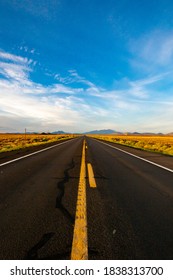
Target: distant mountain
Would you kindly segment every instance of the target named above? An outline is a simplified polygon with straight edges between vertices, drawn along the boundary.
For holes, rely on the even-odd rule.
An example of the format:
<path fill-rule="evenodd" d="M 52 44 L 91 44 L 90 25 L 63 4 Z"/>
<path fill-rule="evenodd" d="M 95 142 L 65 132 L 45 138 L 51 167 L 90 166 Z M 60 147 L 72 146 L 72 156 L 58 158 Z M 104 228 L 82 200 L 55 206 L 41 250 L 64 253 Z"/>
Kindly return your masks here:
<path fill-rule="evenodd" d="M 55 131 L 50 134 L 69 134 L 69 133 L 62 131 Z"/>
<path fill-rule="evenodd" d="M 119 134 L 123 134 L 120 132 L 118 132 L 114 130 L 110 129 L 105 129 L 101 130 L 95 130 L 83 133 L 86 134 L 116 134 L 114 133 Z"/>
<path fill-rule="evenodd" d="M 155 135 L 160 135 L 160 136 L 165 134 L 161 133 L 157 133 L 147 132 L 141 132 L 143 133 L 137 132 L 128 132 L 125 134 L 130 135 L 148 135 L 148 136 L 152 135 L 150 136 Z"/>

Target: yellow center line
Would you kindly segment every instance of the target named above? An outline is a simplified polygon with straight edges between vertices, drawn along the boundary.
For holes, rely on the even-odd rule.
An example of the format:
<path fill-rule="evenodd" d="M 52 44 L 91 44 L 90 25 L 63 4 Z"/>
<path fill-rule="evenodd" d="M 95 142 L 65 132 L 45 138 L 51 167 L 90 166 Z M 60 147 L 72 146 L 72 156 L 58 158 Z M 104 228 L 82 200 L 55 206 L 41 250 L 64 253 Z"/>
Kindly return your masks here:
<path fill-rule="evenodd" d="M 88 171 L 89 183 L 90 187 L 95 188 L 96 188 L 96 181 L 95 181 L 93 169 L 91 164 L 89 162 L 87 165 Z"/>
<path fill-rule="evenodd" d="M 77 204 L 76 208 L 75 223 L 73 237 L 72 247 L 71 256 L 71 260 L 87 260 L 88 258 L 88 247 L 87 226 L 87 221 L 86 200 L 86 174 L 85 153 L 85 139 L 83 143 L 82 158 L 81 163 L 80 176 L 78 190 Z"/>

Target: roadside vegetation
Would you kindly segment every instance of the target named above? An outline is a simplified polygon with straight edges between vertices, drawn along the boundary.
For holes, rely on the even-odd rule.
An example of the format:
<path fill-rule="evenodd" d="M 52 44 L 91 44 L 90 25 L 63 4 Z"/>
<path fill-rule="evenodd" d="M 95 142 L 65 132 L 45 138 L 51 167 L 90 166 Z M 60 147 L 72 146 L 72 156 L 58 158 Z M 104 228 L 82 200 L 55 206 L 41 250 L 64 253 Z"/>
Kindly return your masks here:
<path fill-rule="evenodd" d="M 47 143 L 51 143 L 56 142 L 62 140 L 70 139 L 76 137 L 77 137 L 77 135 L 69 134 L 59 135 L 47 134 L 49 135 L 37 134 L 0 134 L 0 153 L 5 152 L 17 150 L 22 149 L 28 147 L 42 145 Z"/>
<path fill-rule="evenodd" d="M 105 140 L 111 142 L 127 146 L 133 147 L 138 149 L 150 151 L 159 153 L 173 156 L 173 136 L 169 136 L 165 135 L 162 136 L 152 135 L 109 135 L 90 135 L 90 136 L 101 140 Z"/>

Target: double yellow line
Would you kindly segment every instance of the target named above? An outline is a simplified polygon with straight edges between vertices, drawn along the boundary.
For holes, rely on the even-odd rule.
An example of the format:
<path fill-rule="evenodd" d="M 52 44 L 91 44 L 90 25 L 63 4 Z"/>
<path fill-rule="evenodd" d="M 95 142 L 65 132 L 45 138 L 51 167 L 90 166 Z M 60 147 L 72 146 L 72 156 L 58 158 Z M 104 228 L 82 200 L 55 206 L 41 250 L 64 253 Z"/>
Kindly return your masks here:
<path fill-rule="evenodd" d="M 79 184 L 78 189 L 77 205 L 76 208 L 75 223 L 73 236 L 72 247 L 71 256 L 71 260 L 87 260 L 88 258 L 88 246 L 87 225 L 87 219 L 86 198 L 86 143 L 85 139 L 83 143 L 82 156 L 80 174 Z M 94 175 L 91 164 L 88 164 L 88 166 L 89 183 L 91 187 L 96 187 L 96 183 L 94 177 Z"/>
<path fill-rule="evenodd" d="M 87 260 L 88 258 L 88 248 L 87 227 L 87 222 L 86 201 L 86 177 L 85 156 L 86 158 L 85 146 L 86 144 L 84 139 L 82 154 L 82 157 L 80 173 L 80 177 L 78 189 L 78 193 L 76 211 L 75 223 L 74 230 L 72 246 L 71 259 L 74 260 Z"/>

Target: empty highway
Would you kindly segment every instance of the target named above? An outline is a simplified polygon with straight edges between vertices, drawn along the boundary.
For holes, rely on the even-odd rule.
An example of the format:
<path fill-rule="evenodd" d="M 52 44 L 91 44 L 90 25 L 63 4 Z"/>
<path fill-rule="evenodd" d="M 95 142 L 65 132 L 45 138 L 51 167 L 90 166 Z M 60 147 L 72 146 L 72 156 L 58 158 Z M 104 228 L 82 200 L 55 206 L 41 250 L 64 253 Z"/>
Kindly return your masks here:
<path fill-rule="evenodd" d="M 164 260 L 173 258 L 173 157 L 156 154 L 97 140 L 89 137 L 82 136 L 53 146 L 47 149 L 41 148 L 39 152 L 33 151 L 18 155 L 10 155 L 1 160 L 0 167 L 0 259 L 56 259 L 100 259 L 126 260 L 157 259 Z"/>

